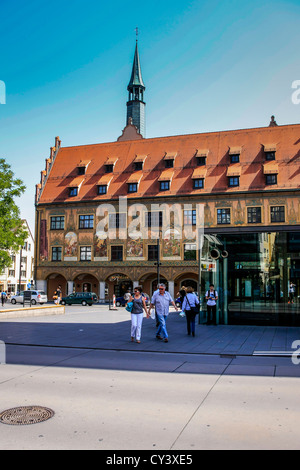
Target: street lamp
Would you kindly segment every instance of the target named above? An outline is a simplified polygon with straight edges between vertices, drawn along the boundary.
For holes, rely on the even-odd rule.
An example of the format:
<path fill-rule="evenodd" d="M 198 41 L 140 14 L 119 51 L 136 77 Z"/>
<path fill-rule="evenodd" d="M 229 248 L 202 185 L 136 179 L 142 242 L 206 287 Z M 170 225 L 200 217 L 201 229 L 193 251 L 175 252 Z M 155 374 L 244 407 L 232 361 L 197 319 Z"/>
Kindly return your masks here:
<path fill-rule="evenodd" d="M 22 245 L 20 248 L 20 256 L 19 271 L 19 296 L 21 292 L 21 277 L 22 261 Z"/>
<path fill-rule="evenodd" d="M 158 237 L 157 242 L 157 262 L 154 263 L 154 265 L 157 265 L 157 289 L 160 282 L 160 268 L 161 264 L 160 259 L 160 237 Z"/>

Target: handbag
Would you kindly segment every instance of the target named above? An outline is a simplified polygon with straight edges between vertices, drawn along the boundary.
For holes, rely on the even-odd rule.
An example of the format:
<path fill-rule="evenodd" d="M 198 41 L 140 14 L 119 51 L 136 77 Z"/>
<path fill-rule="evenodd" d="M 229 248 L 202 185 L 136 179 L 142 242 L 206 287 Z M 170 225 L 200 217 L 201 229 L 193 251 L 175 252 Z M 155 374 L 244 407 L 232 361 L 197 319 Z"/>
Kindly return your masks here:
<path fill-rule="evenodd" d="M 190 307 L 191 312 L 195 314 L 198 314 L 200 309 L 200 301 L 199 304 L 196 304 L 195 307 L 192 307 L 189 302 L 188 297 L 188 295 L 186 295 L 186 298 L 188 303 Z"/>
<path fill-rule="evenodd" d="M 155 320 L 156 316 L 155 318 L 155 309 L 151 309 L 150 314 L 151 319 Z"/>
<path fill-rule="evenodd" d="M 133 306 L 133 302 L 128 302 L 125 308 L 127 311 L 132 312 Z"/>

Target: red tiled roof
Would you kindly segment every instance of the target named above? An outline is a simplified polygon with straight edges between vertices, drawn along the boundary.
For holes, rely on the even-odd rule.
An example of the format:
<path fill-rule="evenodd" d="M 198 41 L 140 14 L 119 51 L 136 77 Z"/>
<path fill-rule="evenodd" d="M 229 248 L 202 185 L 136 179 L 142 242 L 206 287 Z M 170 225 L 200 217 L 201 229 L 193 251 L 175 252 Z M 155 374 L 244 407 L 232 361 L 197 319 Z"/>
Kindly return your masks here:
<path fill-rule="evenodd" d="M 69 147 L 60 147 L 57 153 L 39 197 L 39 203 L 86 201 L 94 201 L 122 196 L 135 197 L 155 197 L 161 195 L 158 180 L 166 174 L 172 177 L 172 184 L 169 191 L 164 191 L 163 195 L 196 195 L 232 191 L 228 186 L 227 175 L 235 165 L 230 163 L 229 153 L 235 148 L 242 149 L 239 166 L 240 184 L 234 191 L 262 191 L 271 188 L 265 185 L 265 176 L 267 165 L 274 167 L 274 163 L 279 165 L 278 183 L 274 189 L 299 189 L 300 137 L 300 125 L 291 125 L 197 134 L 145 139 Z M 127 183 L 134 170 L 134 163 L 139 157 L 144 163 L 137 193 L 127 194 Z M 77 167 L 81 162 L 90 162 L 84 175 L 80 176 L 83 181 L 77 196 L 69 198 L 68 187 L 72 186 L 78 173 Z M 97 185 L 105 173 L 105 164 L 114 163 L 113 173 L 108 173 L 111 178 L 108 193 L 103 195 L 97 195 Z M 205 173 L 204 189 L 193 189 L 193 179 L 197 171 Z M 176 156 L 173 168 L 165 170 L 165 159 L 166 154 Z M 276 161 L 266 162 L 265 153 L 271 148 L 276 150 Z M 205 167 L 197 167 L 197 160 L 195 156 L 207 155 Z"/>

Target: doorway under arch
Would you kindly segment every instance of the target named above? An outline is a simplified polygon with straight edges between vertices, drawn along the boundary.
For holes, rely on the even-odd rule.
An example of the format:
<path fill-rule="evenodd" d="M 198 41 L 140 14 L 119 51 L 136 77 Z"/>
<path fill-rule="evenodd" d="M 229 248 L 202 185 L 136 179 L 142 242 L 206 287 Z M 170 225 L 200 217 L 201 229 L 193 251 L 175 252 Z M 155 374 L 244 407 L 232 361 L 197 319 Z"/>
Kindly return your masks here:
<path fill-rule="evenodd" d="M 57 289 L 60 285 L 61 286 L 62 296 L 65 296 L 67 292 L 67 281 L 64 276 L 58 273 L 53 273 L 49 275 L 48 275 L 46 279 L 47 281 L 47 292 L 48 300 L 52 300 L 54 293 Z"/>

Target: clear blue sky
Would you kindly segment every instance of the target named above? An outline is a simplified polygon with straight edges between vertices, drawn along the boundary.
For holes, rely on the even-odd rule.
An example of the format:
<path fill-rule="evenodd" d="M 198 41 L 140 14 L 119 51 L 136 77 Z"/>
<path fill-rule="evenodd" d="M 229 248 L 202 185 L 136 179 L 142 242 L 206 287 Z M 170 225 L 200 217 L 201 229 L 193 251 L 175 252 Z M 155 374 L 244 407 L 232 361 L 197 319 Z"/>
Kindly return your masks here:
<path fill-rule="evenodd" d="M 153 137 L 242 128 L 267 126 L 273 113 L 279 124 L 300 123 L 300 106 L 292 103 L 292 82 L 300 79 L 300 1 L 216 0 L 145 0 L 135 3 L 119 0 L 109 2 L 98 0 L 74 1 L 0 0 L 1 34 L 0 80 L 6 83 L 6 105 L 0 104 L 0 155 L 10 163 L 16 176 L 22 178 L 27 187 L 26 193 L 18 202 L 23 216 L 34 231 L 34 192 L 55 137 L 60 136 L 63 146 L 67 146 L 116 141 L 125 125 L 127 93 L 127 87 L 130 77 L 135 44 L 135 26 L 139 27 L 139 48 L 143 77 L 146 87 L 146 137 Z"/>

